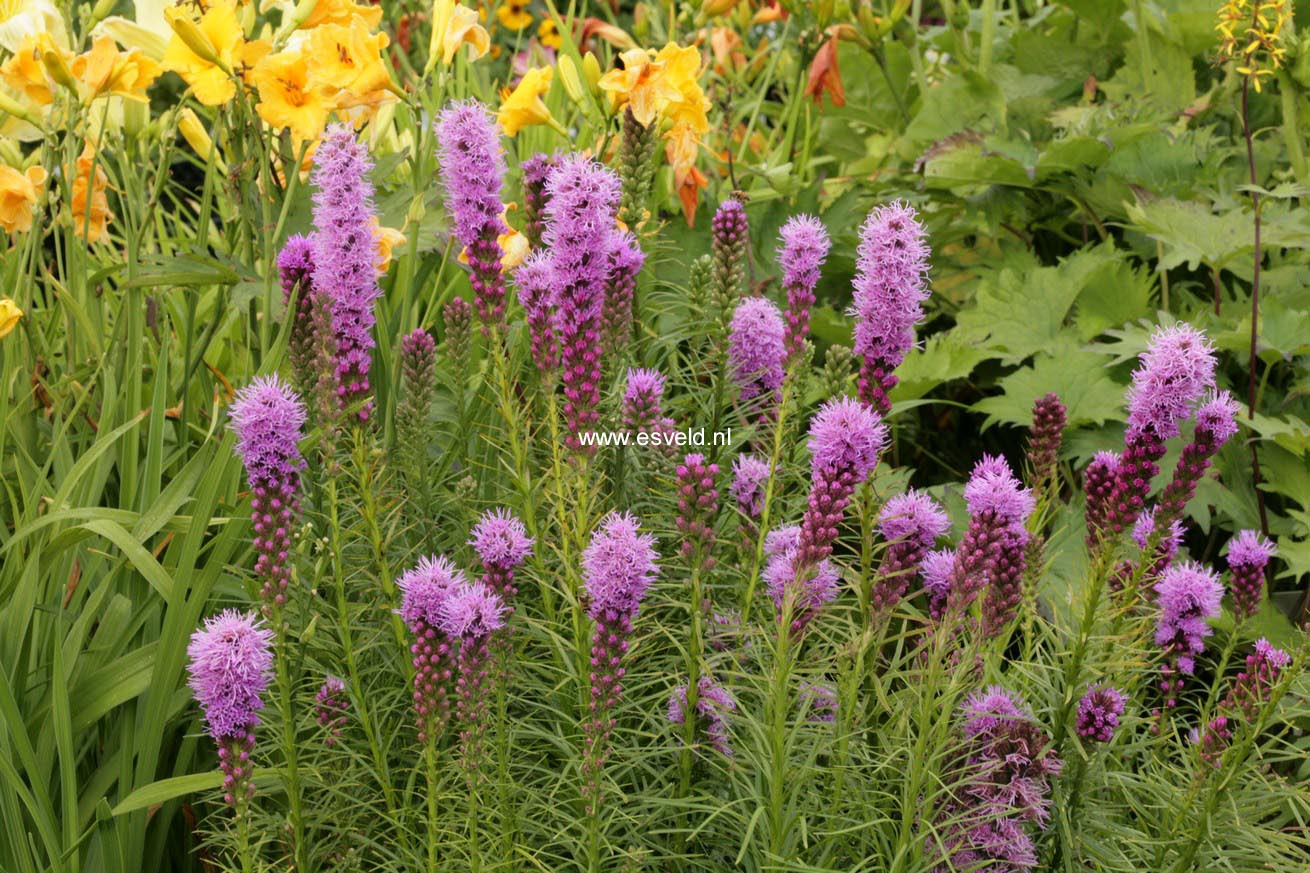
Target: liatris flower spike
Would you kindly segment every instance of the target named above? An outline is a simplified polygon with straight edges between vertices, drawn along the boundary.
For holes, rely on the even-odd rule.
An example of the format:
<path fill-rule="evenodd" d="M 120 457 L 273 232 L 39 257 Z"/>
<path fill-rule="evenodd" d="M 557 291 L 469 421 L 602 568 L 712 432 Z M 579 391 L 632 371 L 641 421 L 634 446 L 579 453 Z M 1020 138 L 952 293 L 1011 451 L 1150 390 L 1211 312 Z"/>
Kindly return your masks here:
<path fill-rule="evenodd" d="M 1213 633 L 1208 620 L 1219 615 L 1222 587 L 1216 573 L 1193 562 L 1188 561 L 1174 564 L 1163 573 L 1155 588 L 1159 610 L 1155 636 L 1155 644 L 1165 649 L 1170 661 L 1162 667 L 1163 678 L 1161 684 L 1166 709 L 1172 708 L 1183 685 L 1183 675 L 1193 675 L 1196 657 L 1204 650 L 1204 640 Z"/>
<path fill-rule="evenodd" d="M 287 351 L 295 373 L 297 388 L 308 395 L 317 381 L 314 314 L 314 292 L 312 283 L 313 263 L 313 240 L 303 235 L 293 235 L 288 238 L 278 256 L 277 262 L 281 287 L 288 307 L 287 318 L 292 322 Z"/>
<path fill-rule="evenodd" d="M 193 634 L 188 649 L 189 686 L 202 709 L 207 730 L 218 745 L 220 767 L 224 774 L 224 801 L 241 815 L 254 790 L 250 757 L 255 742 L 254 729 L 259 723 L 258 713 L 263 707 L 262 697 L 271 676 L 273 632 L 262 624 L 255 614 L 227 610 L 207 619 L 204 626 Z"/>
<path fill-rule="evenodd" d="M 996 597 L 989 610 L 999 622 L 1011 610 L 1024 567 L 1023 556 L 1028 536 L 1024 526 L 1036 503 L 1030 489 L 1023 488 L 1003 458 L 985 455 L 976 465 L 963 492 L 971 519 L 959 546 L 949 585 L 950 606 L 961 615 L 986 585 L 990 597 Z"/>
<path fill-rule="evenodd" d="M 502 252 L 497 238 L 507 230 L 501 215 L 503 208 L 500 197 L 506 167 L 498 131 L 491 113 L 476 100 L 450 103 L 439 115 L 436 128 L 447 207 L 452 216 L 452 233 L 465 249 L 479 319 L 482 323 L 484 335 L 503 322 L 505 307 L 504 279 L 501 267 Z"/>
<path fill-rule="evenodd" d="M 1181 519 L 1187 504 L 1194 495 L 1198 484 L 1208 467 L 1211 459 L 1237 431 L 1236 417 L 1239 407 L 1235 399 L 1227 392 L 1214 392 L 1197 409 L 1193 439 L 1184 448 L 1179 458 L 1172 478 L 1160 495 L 1155 516 L 1155 534 L 1162 537 L 1171 523 Z"/>
<path fill-rule="evenodd" d="M 403 378 L 403 388 L 395 413 L 396 439 L 399 454 L 407 466 L 405 473 L 416 479 L 427 450 L 427 418 L 436 387 L 436 343 L 426 331 L 419 327 L 403 337 L 400 346 L 400 367 Z"/>
<path fill-rule="evenodd" d="M 629 514 L 612 513 L 603 519 L 582 556 L 583 579 L 588 614 L 596 623 L 591 646 L 589 715 L 583 726 L 585 738 L 583 773 L 585 782 L 583 788 L 589 815 L 594 814 L 600 795 L 600 774 L 606 755 L 606 741 L 614 724 L 613 711 L 622 695 L 624 670 L 622 660 L 628 649 L 632 623 L 649 588 L 658 573 L 655 537 L 641 532 L 638 520 Z"/>
<path fill-rule="evenodd" d="M 1127 700 L 1127 696 L 1120 690 L 1111 686 L 1095 686 L 1088 689 L 1077 705 L 1076 724 L 1076 731 L 1079 736 L 1088 741 L 1098 743 L 1108 743 L 1112 739 L 1124 713 Z"/>
<path fill-rule="evenodd" d="M 1102 527 L 1093 532 L 1094 543 L 1115 538 L 1129 529 L 1143 510 L 1151 480 L 1158 472 L 1158 463 L 1165 453 L 1165 441 L 1179 433 L 1179 426 L 1188 416 L 1205 391 L 1213 386 L 1215 365 L 1213 347 L 1203 334 L 1185 323 L 1156 330 L 1133 375 L 1133 383 L 1128 393 L 1129 416 L 1124 451 L 1120 457 L 1115 482 Z"/>
<path fill-rule="evenodd" d="M 854 351 L 860 360 L 859 391 L 861 400 L 883 416 L 891 410 L 888 394 L 897 383 L 894 372 L 915 342 L 915 326 L 923 317 L 922 303 L 930 296 L 926 281 L 929 251 L 924 231 L 913 208 L 898 201 L 874 209 L 861 227 L 857 255 L 857 273 L 853 281 Z"/>
<path fill-rule="evenodd" d="M 456 704 L 460 736 L 461 759 L 470 779 L 475 781 L 482 755 L 481 743 L 486 727 L 486 713 L 489 705 L 488 682 L 491 654 L 488 642 L 492 634 L 504 628 L 506 607 L 501 597 L 487 584 L 480 582 L 458 583 L 450 589 L 441 604 L 442 629 L 449 638 L 459 640 Z"/>
<path fill-rule="evenodd" d="M 1037 867 L 1037 850 L 1029 827 L 1034 824 L 1043 829 L 1049 819 L 1050 780 L 1062 770 L 1062 763 L 1050 747 L 1050 740 L 1019 696 L 997 685 L 971 695 L 961 707 L 960 745 L 946 775 L 954 787 L 950 800 L 937 810 L 934 843 L 941 860 L 934 871 L 992 869 L 1016 870 Z"/>
<path fill-rule="evenodd" d="M 1029 435 L 1027 457 L 1032 476 L 1031 486 L 1039 489 L 1055 477 L 1064 430 L 1067 423 L 1067 409 L 1056 394 L 1048 393 L 1036 401 L 1033 408 L 1033 420 Z"/>
<path fill-rule="evenodd" d="M 602 316 L 603 351 L 608 355 L 612 355 L 624 348 L 631 339 L 633 323 L 633 311 L 638 274 L 644 265 L 646 257 L 635 236 L 628 232 L 615 232 L 610 239 L 611 262 L 609 279 L 606 285 Z"/>
<path fill-rule="evenodd" d="M 451 658 L 452 640 L 446 632 L 445 602 L 459 586 L 468 584 L 465 575 L 445 557 L 422 557 L 415 567 L 402 575 L 397 583 L 402 593 L 400 614 L 414 637 L 411 649 L 415 673 L 413 697 L 420 743 L 433 742 L 446 725 L 449 715 L 449 686 L 451 678 Z"/>
<path fill-rule="evenodd" d="M 1084 492 L 1086 500 L 1086 524 L 1089 545 L 1097 542 L 1109 516 L 1110 499 L 1113 492 L 1120 462 L 1120 457 L 1117 453 L 1106 451 L 1099 451 L 1084 471 Z"/>
<path fill-rule="evenodd" d="M 326 730 L 325 744 L 334 745 L 340 738 L 341 732 L 346 722 L 346 713 L 350 705 L 345 692 L 345 685 L 340 678 L 328 676 L 315 696 L 315 714 L 317 723 Z"/>
<path fill-rule="evenodd" d="M 374 190 L 369 175 L 374 165 L 349 124 L 330 125 L 315 154 L 311 180 L 317 190 L 314 195 L 313 286 L 331 301 L 331 313 L 336 345 L 336 389 L 343 409 L 358 406 L 358 418 L 365 421 L 371 413 L 369 373 L 374 342 L 372 331 L 375 321 L 374 305 L 381 293 L 378 283 L 374 227 L 376 219 L 373 203 Z"/>
<path fill-rule="evenodd" d="M 756 525 L 759 521 L 763 510 L 770 470 L 769 462 L 750 454 L 742 454 L 735 458 L 733 464 L 733 481 L 729 488 L 729 492 L 742 516 L 740 523 L 743 553 L 750 551 L 752 543 L 756 535 Z"/>
<path fill-rule="evenodd" d="M 870 595 L 871 607 L 875 613 L 883 613 L 897 605 L 917 576 L 921 562 L 928 551 L 949 528 L 949 519 L 941 507 L 926 494 L 911 490 L 887 499 L 879 516 L 880 532 L 888 545 L 878 569 Z"/>
<path fill-rule="evenodd" d="M 703 569 L 708 570 L 715 564 L 710 552 L 714 543 L 713 521 L 718 509 L 718 493 L 715 481 L 719 471 L 718 465 L 707 461 L 704 455 L 699 453 L 688 453 L 676 469 L 678 493 L 678 515 L 674 523 L 682 537 L 681 551 L 684 558 L 694 563 L 698 555 Z"/>
<path fill-rule="evenodd" d="M 802 523 L 799 570 L 811 566 L 830 555 L 847 504 L 856 487 L 872 473 L 887 442 L 887 428 L 876 414 L 849 397 L 824 403 L 811 422 L 808 446 L 811 456 L 811 489 Z"/>
<path fill-rule="evenodd" d="M 1270 692 L 1278 682 L 1284 669 L 1291 663 L 1291 656 L 1270 644 L 1264 637 L 1254 644 L 1251 654 L 1247 655 L 1245 669 L 1236 676 L 1228 693 L 1218 707 L 1220 714 L 1210 721 L 1200 739 L 1202 758 L 1217 766 L 1219 759 L 1231 741 L 1235 731 L 1244 723 L 1249 726 L 1258 721 L 1260 708 L 1270 700 Z"/>
<path fill-rule="evenodd" d="M 739 200 L 729 198 L 721 203 L 712 220 L 711 246 L 712 252 L 712 301 L 721 325 L 733 310 L 740 295 L 744 274 L 744 265 L 749 245 L 749 229 L 745 208 Z"/>
<path fill-rule="evenodd" d="M 532 552 L 534 543 L 522 522 L 505 508 L 498 508 L 484 513 L 473 530 L 468 544 L 472 546 L 480 558 L 486 574 L 485 580 L 494 592 L 507 599 L 518 593 L 514 583 L 514 571 Z"/>
<path fill-rule="evenodd" d="M 545 186 L 549 173 L 555 165 L 556 159 L 543 153 L 538 153 L 523 161 L 520 167 L 521 171 L 525 220 L 524 225 L 524 233 L 532 249 L 536 249 L 540 246 L 544 229 L 544 210 L 548 197 Z"/>
<path fill-rule="evenodd" d="M 730 760 L 734 754 L 729 737 L 728 715 L 736 711 L 736 703 L 730 694 L 710 677 L 702 675 L 697 684 L 698 694 L 695 708 L 698 721 L 703 724 L 704 734 L 711 747 Z M 688 685 L 682 684 L 675 688 L 669 699 L 667 716 L 669 721 L 676 725 L 685 725 Z"/>
<path fill-rule="evenodd" d="M 815 289 L 820 277 L 820 272 L 830 248 L 828 233 L 820 220 L 810 215 L 803 214 L 792 217 L 784 224 L 780 232 L 781 244 L 776 255 L 783 272 L 782 283 L 787 295 L 786 329 L 785 342 L 788 362 L 795 361 L 801 354 L 809 332 L 811 307 L 815 301 Z"/>
<path fill-rule="evenodd" d="M 554 277 L 549 254 L 542 251 L 533 251 L 514 273 L 514 280 L 517 287 L 519 301 L 525 312 L 533 360 L 540 372 L 544 374 L 554 373 L 559 361 L 559 345 L 555 330 L 553 301 Z"/>
<path fill-rule="evenodd" d="M 1232 577 L 1230 587 L 1236 617 L 1240 620 L 1250 618 L 1258 612 L 1266 586 L 1265 575 L 1268 562 L 1276 553 L 1276 546 L 1255 530 L 1242 530 L 1230 542 L 1227 561 Z"/>
<path fill-rule="evenodd" d="M 784 342 L 785 325 L 777 307 L 768 299 L 757 297 L 745 297 L 739 302 L 731 319 L 729 342 L 729 366 L 743 404 L 762 399 L 761 418 L 770 418 L 778 400 L 784 376 L 786 353 Z"/>
<path fill-rule="evenodd" d="M 564 157 L 547 180 L 548 205 L 545 241 L 550 250 L 555 285 L 553 298 L 558 309 L 555 324 L 560 343 L 563 383 L 565 396 L 564 415 L 568 430 L 566 441 L 571 451 L 580 454 L 594 454 L 595 446 L 583 446 L 577 435 L 594 426 L 598 419 L 597 406 L 600 398 L 602 310 L 611 263 L 609 254 L 621 181 L 611 170 L 583 155 Z"/>
<path fill-rule="evenodd" d="M 623 396 L 622 411 L 623 426 L 630 433 L 667 434 L 674 428 L 674 421 L 664 415 L 662 406 L 665 377 L 654 369 L 629 369 Z"/>
<path fill-rule="evenodd" d="M 260 594 L 269 608 L 278 609 L 285 604 L 291 568 L 290 553 L 292 530 L 299 508 L 299 474 L 305 465 L 298 448 L 307 414 L 298 397 L 280 378 L 275 376 L 258 377 L 237 394 L 231 410 L 232 428 L 236 435 L 236 450 L 245 465 L 248 483 L 252 493 L 251 504 L 254 546 L 256 553 L 255 573 L 261 584 Z"/>

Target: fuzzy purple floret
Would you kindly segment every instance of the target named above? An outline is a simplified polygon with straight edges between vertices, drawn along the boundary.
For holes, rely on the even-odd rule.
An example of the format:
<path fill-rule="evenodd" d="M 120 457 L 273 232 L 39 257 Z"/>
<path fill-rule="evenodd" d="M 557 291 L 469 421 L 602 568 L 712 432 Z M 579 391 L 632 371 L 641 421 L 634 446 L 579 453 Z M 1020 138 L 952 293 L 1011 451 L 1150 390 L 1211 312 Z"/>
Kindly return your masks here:
<path fill-rule="evenodd" d="M 901 494 L 893 496 L 886 501 L 879 515 L 879 529 L 884 539 L 889 542 L 912 541 L 925 548 L 931 547 L 949 528 L 949 518 L 939 505 L 926 493 L 911 489 Z"/>
<path fill-rule="evenodd" d="M 867 478 L 875 469 L 880 454 L 887 442 L 889 432 L 877 414 L 853 399 L 842 398 L 826 402 L 811 421 L 808 445 L 814 471 L 849 472 L 854 475 L 857 484 Z"/>
<path fill-rule="evenodd" d="M 577 434 L 594 426 L 598 418 L 597 406 L 600 398 L 602 313 L 611 263 L 610 247 L 621 186 L 620 178 L 612 171 L 581 154 L 563 158 L 548 176 L 546 190 L 550 198 L 545 210 L 547 221 L 544 238 L 551 253 L 554 282 L 553 300 L 558 309 L 555 324 L 560 343 L 565 401 L 564 414 L 569 431 L 567 440 L 571 450 L 590 454 L 595 448 L 582 446 Z"/>
<path fill-rule="evenodd" d="M 1162 440 L 1178 435 L 1180 423 L 1187 418 L 1205 390 L 1213 386 L 1216 363 L 1213 346 L 1204 333 L 1186 324 L 1179 324 L 1169 327 L 1161 327 L 1153 334 L 1147 349 L 1141 355 L 1127 396 L 1129 409 L 1129 441 L 1137 434 L 1148 433 Z"/>
<path fill-rule="evenodd" d="M 1176 556 L 1182 544 L 1185 532 L 1182 520 L 1175 519 L 1170 522 L 1167 530 L 1156 545 L 1156 554 L 1167 561 Z M 1152 507 L 1144 512 L 1135 522 L 1132 533 L 1132 538 L 1139 548 L 1145 551 L 1155 527 L 1156 508 Z"/>
<path fill-rule="evenodd" d="M 1237 433 L 1238 428 L 1236 418 L 1240 411 L 1240 406 L 1232 394 L 1226 391 L 1216 391 L 1208 394 L 1197 410 L 1195 417 L 1197 429 L 1208 432 L 1217 446 L 1222 446 Z"/>
<path fill-rule="evenodd" d="M 1110 686 L 1090 687 L 1077 704 L 1076 731 L 1080 737 L 1094 742 L 1105 743 L 1110 741 L 1119 725 L 1125 710 L 1127 695 L 1117 688 Z"/>
<path fill-rule="evenodd" d="M 835 565 L 825 559 L 808 568 L 800 566 L 800 549 L 794 547 L 782 548 L 770 555 L 762 574 L 768 595 L 774 604 L 778 618 L 782 617 L 783 607 L 788 597 L 792 597 L 792 630 L 799 630 L 811 621 L 821 608 L 836 598 L 840 585 L 840 575 Z"/>
<path fill-rule="evenodd" d="M 954 549 L 940 549 L 926 553 L 920 565 L 920 573 L 922 577 L 924 589 L 927 595 L 930 615 L 934 620 L 941 618 L 950 594 L 951 582 L 950 577 L 958 556 Z"/>
<path fill-rule="evenodd" d="M 315 155 L 311 179 L 314 186 L 313 285 L 330 300 L 337 359 L 337 393 L 344 407 L 364 399 L 370 392 L 369 376 L 375 318 L 374 303 L 382 295 L 377 280 L 374 191 L 369 175 L 374 166 L 364 146 L 358 142 L 350 125 L 336 124 L 329 126 Z M 357 415 L 366 420 L 371 413 L 371 402 L 365 402 Z"/>
<path fill-rule="evenodd" d="M 447 208 L 453 218 L 452 233 L 463 246 L 472 246 L 481 238 L 489 225 L 495 226 L 496 233 L 503 232 L 501 193 L 506 167 L 498 130 L 493 117 L 484 105 L 474 100 L 450 103 L 438 116 L 436 130 L 441 165 L 440 172 L 447 196 Z"/>
<path fill-rule="evenodd" d="M 287 301 L 300 287 L 302 299 L 305 295 L 305 283 L 311 278 L 313 271 L 313 256 L 314 244 L 312 238 L 298 234 L 288 237 L 278 255 L 277 262 L 281 286 Z"/>
<path fill-rule="evenodd" d="M 189 686 L 202 709 L 208 731 L 218 743 L 230 738 L 244 738 L 259 721 L 258 713 L 263 707 L 262 695 L 271 677 L 273 632 L 254 614 L 229 609 L 206 619 L 204 627 L 193 632 L 187 651 L 189 659 Z"/>
<path fill-rule="evenodd" d="M 505 569 L 514 569 L 531 555 L 534 543 L 522 521 L 504 508 L 497 508 L 484 513 L 472 531 L 469 543 L 478 554 L 484 565 Z"/>
<path fill-rule="evenodd" d="M 739 389 L 739 396 L 742 401 L 749 401 L 762 395 L 772 395 L 775 399 L 783 381 L 786 355 L 784 321 L 776 305 L 762 297 L 745 297 L 736 307 L 730 325 L 729 350 L 728 359 L 733 378 Z"/>
<path fill-rule="evenodd" d="M 480 581 L 458 584 L 447 590 L 447 594 L 440 604 L 440 629 L 449 636 L 466 640 L 481 640 L 504 627 L 507 608 L 503 600 L 491 587 Z"/>
<path fill-rule="evenodd" d="M 276 375 L 255 377 L 250 384 L 238 391 L 230 411 L 232 429 L 236 435 L 236 450 L 242 459 L 251 488 L 267 487 L 273 484 L 293 483 L 305 464 L 297 446 L 303 435 L 302 429 L 306 419 L 305 408 L 295 392 Z"/>
<path fill-rule="evenodd" d="M 1194 671 L 1194 658 L 1204 650 L 1204 640 L 1213 633 L 1208 620 L 1219 616 L 1223 588 L 1217 575 L 1212 571 L 1194 562 L 1186 561 L 1175 564 L 1163 573 L 1158 583 L 1154 586 L 1160 611 L 1155 634 L 1156 644 L 1169 650 L 1181 672 L 1190 676 Z"/>
<path fill-rule="evenodd" d="M 964 489 L 964 495 L 971 517 L 991 512 L 1004 524 L 1022 526 L 1035 507 L 1035 498 L 1030 489 L 1023 488 L 1004 459 L 998 456 L 985 456 L 976 464 Z"/>
<path fill-rule="evenodd" d="M 752 454 L 743 454 L 735 458 L 733 464 L 733 480 L 729 490 L 741 511 L 753 520 L 758 520 L 762 512 L 766 487 L 770 474 L 769 462 Z"/>
<path fill-rule="evenodd" d="M 456 587 L 468 585 L 466 575 L 445 556 L 424 557 L 419 560 L 415 567 L 407 571 L 398 579 L 397 584 L 402 593 L 401 618 L 413 629 L 422 625 L 428 627 L 441 627 L 444 604 Z"/>
<path fill-rule="evenodd" d="M 641 532 L 638 520 L 632 514 L 615 512 L 602 520 L 582 555 L 582 566 L 589 616 L 598 620 L 610 614 L 632 618 L 638 611 L 641 603 L 658 573 L 656 543 L 655 536 Z"/>
<path fill-rule="evenodd" d="M 712 747 L 726 757 L 732 758 L 734 753 L 729 741 L 728 715 L 736 711 L 736 703 L 729 692 L 708 676 L 701 676 L 697 683 L 696 713 L 704 725 L 705 735 Z M 667 718 L 674 725 L 684 725 L 686 716 L 688 685 L 682 684 L 674 688 L 668 703 Z"/>
<path fill-rule="evenodd" d="M 1276 545 L 1256 530 L 1242 530 L 1230 541 L 1227 559 L 1230 568 L 1243 567 L 1255 567 L 1262 571 L 1277 551 Z"/>

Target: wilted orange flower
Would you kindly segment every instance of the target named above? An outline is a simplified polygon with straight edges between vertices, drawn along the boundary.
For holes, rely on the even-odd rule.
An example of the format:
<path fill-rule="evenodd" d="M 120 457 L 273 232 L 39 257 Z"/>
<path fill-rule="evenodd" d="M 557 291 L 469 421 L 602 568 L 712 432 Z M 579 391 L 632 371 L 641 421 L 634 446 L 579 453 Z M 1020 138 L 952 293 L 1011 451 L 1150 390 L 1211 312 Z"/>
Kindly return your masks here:
<path fill-rule="evenodd" d="M 716 72 L 722 74 L 731 71 L 738 72 L 746 66 L 747 60 L 745 54 L 741 50 L 743 42 L 740 36 L 734 29 L 726 27 L 716 27 L 711 29 L 710 44 L 714 59 L 714 68 Z"/>
<path fill-rule="evenodd" d="M 256 109 L 261 118 L 275 129 L 288 128 L 294 140 L 301 142 L 316 139 L 322 131 L 330 113 L 330 107 L 322 90 L 313 86 L 310 77 L 307 57 L 301 52 L 281 52 L 266 55 L 255 64 L 247 77 L 257 90 L 259 98 Z"/>
<path fill-rule="evenodd" d="M 33 166 L 22 172 L 6 165 L 0 165 L 0 227 L 10 234 L 29 232 L 33 222 L 32 211 L 44 191 L 44 187 L 47 176 L 45 169 L 39 166 Z"/>
<path fill-rule="evenodd" d="M 119 52 L 113 39 L 99 36 L 94 41 L 91 49 L 71 60 L 70 71 L 82 86 L 82 99 L 88 102 L 102 96 L 114 95 L 146 103 L 146 90 L 162 72 L 162 67 L 139 50 Z"/>
<path fill-rule="evenodd" d="M 115 216 L 109 211 L 106 193 L 107 179 L 103 170 L 95 161 L 96 154 L 89 142 L 77 160 L 76 173 L 72 186 L 71 211 L 75 233 L 85 238 L 88 243 L 95 243 L 105 235 L 108 223 Z M 94 165 L 94 178 L 91 173 Z"/>
<path fill-rule="evenodd" d="M 828 93 L 834 106 L 841 107 L 845 105 L 845 95 L 838 65 L 838 36 L 834 32 L 820 49 L 811 63 L 805 95 L 814 97 L 815 104 L 822 105 L 823 93 Z"/>
<path fill-rule="evenodd" d="M 689 122 L 675 123 L 665 135 L 665 155 L 674 174 L 674 184 L 689 227 L 693 225 L 699 198 L 699 190 L 708 186 L 708 181 L 696 166 L 700 145 L 700 135 Z"/>

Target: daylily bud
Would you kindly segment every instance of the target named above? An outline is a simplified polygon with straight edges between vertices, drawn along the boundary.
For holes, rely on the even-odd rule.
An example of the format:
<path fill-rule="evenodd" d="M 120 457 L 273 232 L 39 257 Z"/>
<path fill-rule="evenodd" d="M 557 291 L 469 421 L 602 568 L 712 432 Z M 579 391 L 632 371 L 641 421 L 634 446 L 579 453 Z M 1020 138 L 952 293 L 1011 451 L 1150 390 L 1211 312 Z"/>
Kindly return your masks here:
<path fill-rule="evenodd" d="M 207 161 L 212 160 L 216 169 L 221 173 L 226 174 L 227 168 L 222 156 L 214 147 L 213 141 L 199 118 L 191 108 L 187 107 L 180 111 L 178 119 L 178 130 L 198 156 Z"/>
<path fill-rule="evenodd" d="M 65 59 L 56 49 L 46 49 L 41 52 L 41 60 L 46 71 L 55 82 L 76 94 L 78 90 L 78 85 L 69 68 Z"/>
<path fill-rule="evenodd" d="M 736 7 L 738 0 L 703 0 L 700 11 L 700 16 L 702 19 L 710 17 L 724 15 L 730 12 Z"/>
<path fill-rule="evenodd" d="M 584 89 L 576 66 L 570 56 L 561 54 L 557 61 L 557 71 L 561 82 L 571 100 L 577 104 L 581 104 L 584 96 Z"/>
<path fill-rule="evenodd" d="M 165 17 L 172 29 L 190 50 L 205 61 L 225 69 L 225 65 L 219 56 L 218 51 L 208 36 L 197 25 L 193 20 L 184 13 L 178 11 L 176 7 L 169 7 L 165 12 Z"/>
<path fill-rule="evenodd" d="M 595 54 L 589 51 L 583 57 L 582 69 L 583 75 L 590 89 L 594 91 L 597 87 L 603 73 L 598 60 Z"/>
<path fill-rule="evenodd" d="M 102 21 L 113 11 L 117 4 L 117 0 L 98 0 L 92 11 L 92 20 L 96 22 Z"/>

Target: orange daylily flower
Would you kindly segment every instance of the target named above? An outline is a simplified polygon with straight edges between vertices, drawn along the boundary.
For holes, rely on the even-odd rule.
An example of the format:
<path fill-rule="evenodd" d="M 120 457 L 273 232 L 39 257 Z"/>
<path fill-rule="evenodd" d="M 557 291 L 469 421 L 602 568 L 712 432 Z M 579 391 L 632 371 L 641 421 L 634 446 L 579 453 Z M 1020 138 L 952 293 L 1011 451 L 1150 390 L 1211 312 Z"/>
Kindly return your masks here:
<path fill-rule="evenodd" d="M 834 32 L 820 49 L 811 63 L 805 95 L 813 97 L 816 103 L 821 106 L 824 93 L 828 93 L 834 106 L 841 107 L 845 105 L 845 93 L 838 65 L 838 36 Z"/>

